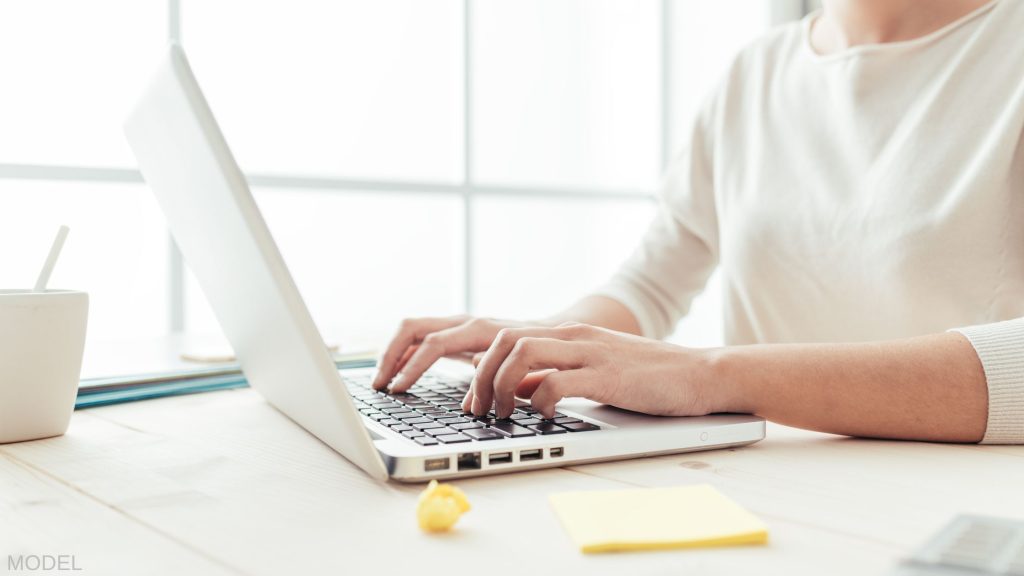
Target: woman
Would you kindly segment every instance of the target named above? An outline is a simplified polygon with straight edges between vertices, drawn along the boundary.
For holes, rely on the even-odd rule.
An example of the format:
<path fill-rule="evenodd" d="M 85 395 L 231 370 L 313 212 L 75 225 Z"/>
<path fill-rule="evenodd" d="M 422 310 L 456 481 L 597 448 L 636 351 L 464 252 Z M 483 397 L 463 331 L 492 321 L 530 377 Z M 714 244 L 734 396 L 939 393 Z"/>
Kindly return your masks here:
<path fill-rule="evenodd" d="M 500 418 L 512 413 L 514 396 L 529 397 L 537 410 L 550 416 L 558 399 L 577 395 L 632 410 L 663 415 L 701 415 L 717 412 L 754 413 L 783 424 L 846 435 L 956 442 L 1024 443 L 1024 266 L 1024 1 L 1012 0 L 825 0 L 823 11 L 774 31 L 742 52 L 695 121 L 685 152 L 677 157 L 664 183 L 662 208 L 636 252 L 605 287 L 552 318 L 531 322 L 456 317 L 407 320 L 383 354 L 375 386 L 403 392 L 441 355 L 484 351 L 464 407 L 479 415 L 493 407 Z M 659 342 L 685 312 L 716 264 L 723 270 L 727 347 L 699 351 Z"/>

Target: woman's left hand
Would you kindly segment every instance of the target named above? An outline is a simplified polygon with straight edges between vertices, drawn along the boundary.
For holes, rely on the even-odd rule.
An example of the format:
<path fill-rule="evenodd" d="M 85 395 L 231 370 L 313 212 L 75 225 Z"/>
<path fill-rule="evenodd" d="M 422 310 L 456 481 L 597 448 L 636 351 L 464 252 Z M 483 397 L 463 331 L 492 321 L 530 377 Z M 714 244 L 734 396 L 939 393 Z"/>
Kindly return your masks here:
<path fill-rule="evenodd" d="M 463 408 L 479 416 L 486 414 L 493 404 L 497 418 L 508 418 L 514 410 L 515 397 L 530 398 L 533 408 L 547 418 L 553 417 L 556 403 L 564 397 L 581 397 L 622 408 L 650 414 L 682 416 L 704 415 L 713 411 L 707 397 L 707 362 L 704 352 L 583 324 L 568 323 L 554 328 L 508 328 L 501 330 L 480 361 L 470 390 L 463 402 Z"/>

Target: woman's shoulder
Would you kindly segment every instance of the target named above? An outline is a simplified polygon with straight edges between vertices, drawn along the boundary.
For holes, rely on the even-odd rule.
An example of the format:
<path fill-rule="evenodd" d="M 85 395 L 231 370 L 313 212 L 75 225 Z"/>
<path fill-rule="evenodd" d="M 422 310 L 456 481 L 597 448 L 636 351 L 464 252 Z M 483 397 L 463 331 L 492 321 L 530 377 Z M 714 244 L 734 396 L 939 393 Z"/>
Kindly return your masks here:
<path fill-rule="evenodd" d="M 773 27 L 738 50 L 711 92 L 705 101 L 705 112 L 709 113 L 715 108 L 721 107 L 728 101 L 738 98 L 756 98 L 759 87 L 769 82 L 774 75 L 800 57 L 800 52 L 803 48 L 804 29 L 807 18 Z"/>

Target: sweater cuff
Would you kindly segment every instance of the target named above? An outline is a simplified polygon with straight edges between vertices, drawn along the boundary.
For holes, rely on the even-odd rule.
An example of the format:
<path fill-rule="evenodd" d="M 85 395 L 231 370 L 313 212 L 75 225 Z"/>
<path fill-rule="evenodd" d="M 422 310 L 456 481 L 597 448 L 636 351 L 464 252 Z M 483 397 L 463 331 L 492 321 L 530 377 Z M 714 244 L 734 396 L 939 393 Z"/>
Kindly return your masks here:
<path fill-rule="evenodd" d="M 953 329 L 968 339 L 976 351 L 984 369 L 988 390 L 988 422 L 982 443 L 993 444 L 1024 444 L 1024 317 L 1003 322 Z"/>

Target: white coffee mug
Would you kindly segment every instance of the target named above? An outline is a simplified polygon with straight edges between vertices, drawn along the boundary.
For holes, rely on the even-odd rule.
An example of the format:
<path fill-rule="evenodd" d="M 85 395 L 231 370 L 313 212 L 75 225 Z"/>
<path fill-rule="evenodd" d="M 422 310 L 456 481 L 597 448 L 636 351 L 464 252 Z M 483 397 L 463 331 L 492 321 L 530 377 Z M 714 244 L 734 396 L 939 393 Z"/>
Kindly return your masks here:
<path fill-rule="evenodd" d="M 28 290 L 0 290 L 0 444 L 62 435 L 67 430 L 76 400 L 85 340 L 88 308 L 88 294 L 80 291 L 50 290 L 35 292 Z"/>

